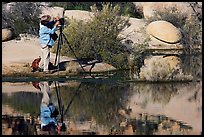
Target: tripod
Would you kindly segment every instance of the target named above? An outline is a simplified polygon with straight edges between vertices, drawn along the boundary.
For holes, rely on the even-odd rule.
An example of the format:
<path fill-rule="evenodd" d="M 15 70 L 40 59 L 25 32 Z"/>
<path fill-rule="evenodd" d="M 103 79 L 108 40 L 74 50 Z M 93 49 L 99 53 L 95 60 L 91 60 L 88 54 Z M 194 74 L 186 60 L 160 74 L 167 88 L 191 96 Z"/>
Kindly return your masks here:
<path fill-rule="evenodd" d="M 60 68 L 59 67 L 60 59 L 60 55 L 61 45 L 63 45 L 63 39 L 64 39 L 66 43 L 69 47 L 72 52 L 77 60 L 77 61 L 84 72 L 85 72 L 84 68 L 83 67 L 75 53 L 73 49 L 68 41 L 66 37 L 63 33 L 62 30 L 63 32 L 63 26 L 60 26 L 60 32 L 58 40 L 57 51 L 55 61 L 55 67 L 57 64 L 58 68 L 57 69 L 59 73 Z"/>
<path fill-rule="evenodd" d="M 61 123 L 62 123 L 64 127 L 62 129 L 64 132 L 66 129 L 64 121 L 64 117 L 68 111 L 74 99 L 78 94 L 79 96 L 80 90 L 79 90 L 80 88 L 82 83 L 81 82 L 77 89 L 75 93 L 72 97 L 70 101 L 65 110 L 64 109 L 64 104 L 62 102 L 62 98 L 60 88 L 59 82 L 54 81 L 55 85 L 56 92 L 58 101 L 59 112 L 61 116 Z"/>

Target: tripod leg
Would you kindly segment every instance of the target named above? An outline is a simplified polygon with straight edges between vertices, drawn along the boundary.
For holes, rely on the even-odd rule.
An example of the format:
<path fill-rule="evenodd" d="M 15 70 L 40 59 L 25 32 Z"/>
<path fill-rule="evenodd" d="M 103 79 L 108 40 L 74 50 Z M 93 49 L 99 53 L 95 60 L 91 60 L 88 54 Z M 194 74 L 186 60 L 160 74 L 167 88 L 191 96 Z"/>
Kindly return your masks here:
<path fill-rule="evenodd" d="M 60 70 L 59 66 L 60 60 L 60 54 L 61 48 L 61 44 L 63 44 L 62 41 L 62 35 L 61 37 L 60 41 L 61 40 L 59 45 L 58 54 L 58 62 L 57 64 L 58 68 L 58 72 Z"/>
<path fill-rule="evenodd" d="M 66 38 L 67 37 L 63 34 L 62 34 L 64 39 L 72 52 L 77 60 L 77 61 L 81 67 L 84 72 L 86 72 L 83 67 L 75 53 L 70 44 Z"/>
<path fill-rule="evenodd" d="M 62 33 L 60 33 L 59 36 L 58 43 L 56 56 L 55 61 L 55 67 L 57 64 L 58 68 L 58 72 L 59 70 L 60 57 L 60 53 L 62 41 Z"/>
<path fill-rule="evenodd" d="M 55 67 L 57 64 L 57 60 L 59 48 L 61 39 L 61 34 L 60 34 L 58 39 L 58 43 L 57 48 L 55 60 Z"/>

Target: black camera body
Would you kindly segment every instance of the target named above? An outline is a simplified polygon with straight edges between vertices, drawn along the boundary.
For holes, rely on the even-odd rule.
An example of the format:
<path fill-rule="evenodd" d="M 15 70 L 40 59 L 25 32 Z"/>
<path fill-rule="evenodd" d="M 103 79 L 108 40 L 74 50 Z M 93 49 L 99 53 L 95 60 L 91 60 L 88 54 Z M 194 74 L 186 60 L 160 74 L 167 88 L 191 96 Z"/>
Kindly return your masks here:
<path fill-rule="evenodd" d="M 57 21 L 58 20 L 54 20 L 49 22 L 45 25 L 49 28 L 51 29 L 55 26 L 54 25 Z M 64 18 L 60 18 L 59 21 L 61 26 L 64 26 Z"/>
<path fill-rule="evenodd" d="M 64 26 L 64 18 L 60 18 L 59 21 L 61 26 Z"/>

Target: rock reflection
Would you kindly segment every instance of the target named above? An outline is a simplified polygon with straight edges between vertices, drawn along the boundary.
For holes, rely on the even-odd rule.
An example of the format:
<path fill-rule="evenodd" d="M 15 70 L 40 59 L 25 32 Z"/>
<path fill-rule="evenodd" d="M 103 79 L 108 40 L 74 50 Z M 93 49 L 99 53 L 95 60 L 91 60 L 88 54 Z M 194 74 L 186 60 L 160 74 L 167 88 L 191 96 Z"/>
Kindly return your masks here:
<path fill-rule="evenodd" d="M 126 125 L 123 125 L 123 126 L 119 132 L 119 134 L 131 135 L 135 134 L 133 135 L 187 135 L 192 133 L 192 127 L 180 121 L 176 121 L 175 119 L 172 119 L 163 115 L 152 115 L 145 113 L 141 113 L 134 119 L 129 119 L 126 123 Z"/>

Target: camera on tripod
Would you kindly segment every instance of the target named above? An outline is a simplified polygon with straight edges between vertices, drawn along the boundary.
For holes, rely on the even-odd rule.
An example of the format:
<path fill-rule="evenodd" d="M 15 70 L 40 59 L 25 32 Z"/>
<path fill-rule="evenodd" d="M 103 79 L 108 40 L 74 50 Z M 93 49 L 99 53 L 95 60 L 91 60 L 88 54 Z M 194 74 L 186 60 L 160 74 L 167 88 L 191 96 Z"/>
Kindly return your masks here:
<path fill-rule="evenodd" d="M 64 26 L 64 18 L 60 18 L 59 21 L 61 26 Z"/>
<path fill-rule="evenodd" d="M 64 26 L 65 20 L 64 18 L 60 18 L 59 20 L 55 20 L 51 21 L 46 24 L 45 24 L 48 28 L 52 29 L 53 28 L 55 23 L 58 21 L 60 22 L 60 25 L 61 27 Z"/>

